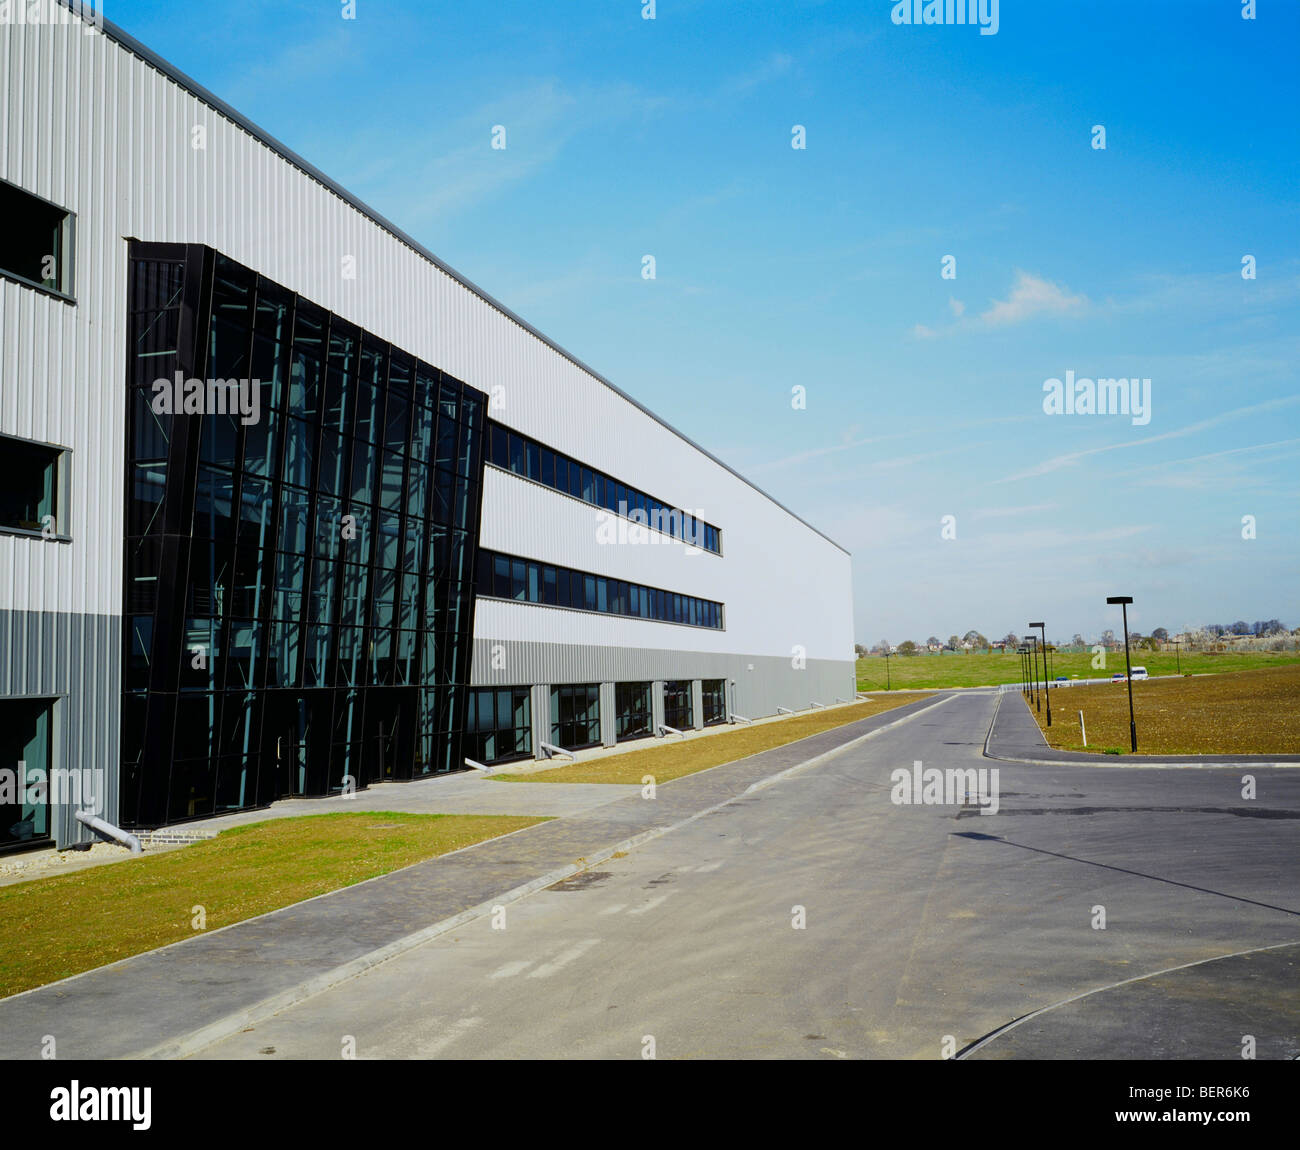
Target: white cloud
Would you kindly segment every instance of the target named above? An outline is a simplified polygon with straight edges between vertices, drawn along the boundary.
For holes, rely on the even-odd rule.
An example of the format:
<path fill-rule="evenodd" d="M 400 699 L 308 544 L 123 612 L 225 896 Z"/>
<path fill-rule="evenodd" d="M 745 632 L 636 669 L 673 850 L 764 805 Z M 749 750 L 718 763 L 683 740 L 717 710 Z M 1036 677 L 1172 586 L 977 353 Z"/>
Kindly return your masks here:
<path fill-rule="evenodd" d="M 979 317 L 984 326 L 996 327 L 1020 323 L 1042 315 L 1065 315 L 1083 310 L 1088 302 L 1084 296 L 1071 294 L 1061 286 L 1018 269 L 1015 282 L 1007 299 L 994 301 L 988 310 Z"/>

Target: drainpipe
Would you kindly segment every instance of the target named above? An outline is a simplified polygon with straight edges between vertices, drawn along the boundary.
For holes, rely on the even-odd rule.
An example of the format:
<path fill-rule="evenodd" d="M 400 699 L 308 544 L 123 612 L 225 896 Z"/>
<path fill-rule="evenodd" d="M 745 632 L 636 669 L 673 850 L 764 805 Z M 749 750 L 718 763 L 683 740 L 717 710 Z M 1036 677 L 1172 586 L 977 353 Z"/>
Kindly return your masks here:
<path fill-rule="evenodd" d="M 106 837 L 112 839 L 129 848 L 132 855 L 139 855 L 144 852 L 138 838 L 103 820 L 84 811 L 76 811 L 75 816 L 77 821 Z"/>

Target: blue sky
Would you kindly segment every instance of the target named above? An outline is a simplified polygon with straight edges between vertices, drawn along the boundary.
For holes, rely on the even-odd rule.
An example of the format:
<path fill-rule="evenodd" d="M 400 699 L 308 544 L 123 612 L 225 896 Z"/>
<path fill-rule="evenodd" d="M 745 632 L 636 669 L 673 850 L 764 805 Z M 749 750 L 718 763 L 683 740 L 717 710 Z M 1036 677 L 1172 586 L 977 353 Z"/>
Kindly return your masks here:
<path fill-rule="evenodd" d="M 464 3 L 357 0 L 354 21 L 332 0 L 108 0 L 110 18 L 293 148 L 557 341 L 853 552 L 857 641 L 920 639 L 977 629 L 993 637 L 1045 617 L 1054 636 L 1116 626 L 1106 594 L 1133 594 L 1136 629 L 1273 618 L 1300 625 L 1300 389 L 1299 4 L 1260 0 L 1256 20 L 1242 20 L 1240 0 L 1001 0 L 996 36 L 968 26 L 894 26 L 889 0 L 756 5 L 750 0 L 658 0 L 655 20 L 642 19 L 642 0 Z M 1075 375 L 1151 379 L 1150 419 L 1044 413 L 1043 382 Z M 1256 257 L 1257 279 L 1242 279 L 1242 256 Z M 490 148 L 495 124 L 507 130 L 505 151 Z M 643 255 L 656 257 L 656 279 L 641 278 Z M 807 148 L 791 148 L 793 125 L 805 126 Z M 940 537 L 944 515 L 955 516 L 956 539 Z M 940 277 L 945 255 L 956 257 L 956 279 Z M 792 407 L 793 386 L 806 388 L 806 410 Z M 1105 125 L 1106 150 L 1092 147 L 1096 124 Z"/>

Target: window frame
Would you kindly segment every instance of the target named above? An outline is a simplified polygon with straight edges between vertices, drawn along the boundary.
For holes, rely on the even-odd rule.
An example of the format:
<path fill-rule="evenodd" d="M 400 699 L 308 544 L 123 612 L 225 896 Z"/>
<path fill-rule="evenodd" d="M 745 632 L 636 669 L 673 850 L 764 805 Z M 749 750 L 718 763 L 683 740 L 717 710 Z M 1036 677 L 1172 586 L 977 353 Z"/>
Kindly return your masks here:
<path fill-rule="evenodd" d="M 63 214 L 63 218 L 59 227 L 60 251 L 59 268 L 59 287 L 53 288 L 39 281 L 34 281 L 0 264 L 0 277 L 40 292 L 55 299 L 76 306 L 77 302 L 75 291 L 77 221 L 77 212 L 8 180 L 0 179 L 1 185 Z"/>
<path fill-rule="evenodd" d="M 43 530 L 0 524 L 0 534 L 68 544 L 72 542 L 73 536 L 64 514 L 66 501 L 65 495 L 70 485 L 73 448 L 63 445 L 0 432 L 0 448 L 7 441 L 52 452 L 54 456 L 53 490 L 51 500 L 53 507 L 52 513 L 56 530 L 48 534 Z"/>

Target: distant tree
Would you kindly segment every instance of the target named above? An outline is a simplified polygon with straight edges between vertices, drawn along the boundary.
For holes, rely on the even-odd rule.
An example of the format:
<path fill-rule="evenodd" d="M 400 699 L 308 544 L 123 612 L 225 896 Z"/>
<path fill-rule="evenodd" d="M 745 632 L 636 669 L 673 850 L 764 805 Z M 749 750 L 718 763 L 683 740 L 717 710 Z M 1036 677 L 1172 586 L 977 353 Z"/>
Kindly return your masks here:
<path fill-rule="evenodd" d="M 866 657 L 868 653 L 868 649 L 862 644 L 855 644 L 854 648 L 856 657 L 861 658 Z"/>
<path fill-rule="evenodd" d="M 949 637 L 947 644 L 948 649 L 955 651 L 959 650 L 961 641 L 957 635 L 954 634 Z"/>
<path fill-rule="evenodd" d="M 1152 631 L 1151 636 L 1154 639 L 1162 643 L 1168 641 L 1169 635 L 1168 630 L 1162 627 L 1158 627 Z"/>
<path fill-rule="evenodd" d="M 969 630 L 963 637 L 963 642 L 969 642 L 974 649 L 986 649 L 989 645 L 987 638 L 982 634 L 975 630 Z"/>
<path fill-rule="evenodd" d="M 1115 634 L 1113 630 L 1108 628 L 1102 632 L 1101 639 L 1101 644 L 1108 647 L 1115 644 Z"/>
<path fill-rule="evenodd" d="M 1249 625 L 1242 620 L 1238 620 L 1232 624 L 1230 630 L 1233 635 L 1247 635 L 1251 633 Z"/>
<path fill-rule="evenodd" d="M 927 640 L 927 647 L 940 647 L 941 643 L 938 637 L 932 635 Z"/>
<path fill-rule="evenodd" d="M 1008 632 L 1003 640 L 1006 650 L 1015 650 L 1019 645 L 1019 638 L 1015 632 Z"/>
<path fill-rule="evenodd" d="M 912 640 L 905 640 L 899 647 L 899 654 L 906 656 L 913 656 L 917 654 L 918 647 Z"/>
<path fill-rule="evenodd" d="M 1072 646 L 1081 647 L 1087 646 L 1083 637 L 1080 633 L 1075 633 L 1072 638 L 1071 643 Z"/>

